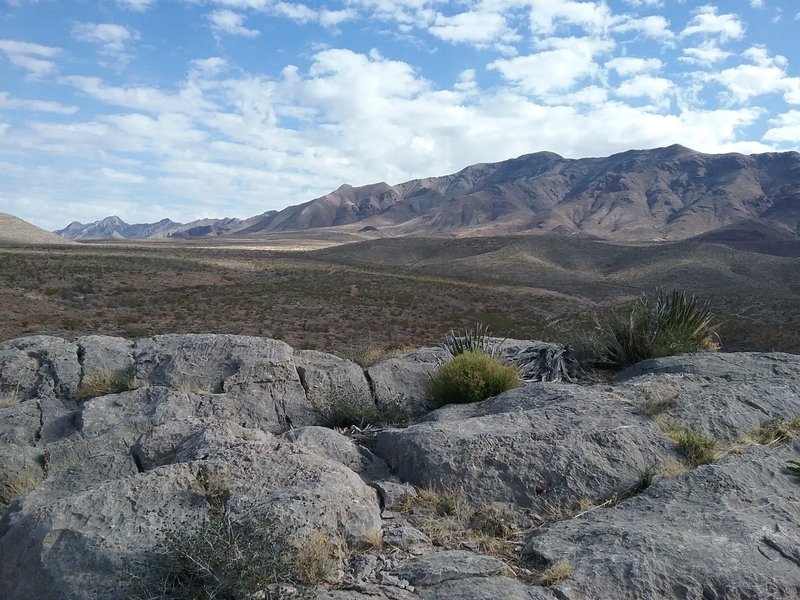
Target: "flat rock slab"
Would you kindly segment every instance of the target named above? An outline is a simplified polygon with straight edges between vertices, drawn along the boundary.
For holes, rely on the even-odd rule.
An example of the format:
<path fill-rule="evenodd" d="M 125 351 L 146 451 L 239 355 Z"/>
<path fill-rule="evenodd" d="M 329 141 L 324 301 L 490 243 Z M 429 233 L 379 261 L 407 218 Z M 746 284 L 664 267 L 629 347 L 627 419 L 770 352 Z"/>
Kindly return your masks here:
<path fill-rule="evenodd" d="M 523 553 L 544 564 L 566 559 L 575 567 L 571 577 L 557 586 L 560 598 L 579 600 L 587 598 L 613 598 L 623 600 L 704 600 L 708 598 L 775 600 L 800 597 L 800 482 L 785 469 L 785 460 L 797 458 L 800 446 L 793 449 L 756 447 L 741 455 L 730 454 L 718 464 L 704 466 L 676 477 L 660 480 L 641 494 L 622 503 L 614 509 L 593 511 L 577 519 L 560 522 L 538 530 L 527 542 Z"/>
<path fill-rule="evenodd" d="M 475 503 L 491 501 L 508 502 L 545 512 L 584 499 L 601 500 L 626 491 L 638 481 L 640 470 L 678 457 L 674 446 L 651 420 L 636 414 L 626 402 L 598 390 L 565 384 L 537 384 L 525 386 L 480 403 L 447 406 L 424 417 L 422 421 L 402 430 L 388 430 L 378 433 L 375 445 L 375 453 L 383 457 L 401 479 L 419 486 L 459 488 Z"/>
<path fill-rule="evenodd" d="M 74 343 L 53 336 L 29 336 L 0 343 L 0 392 L 17 394 L 20 399 L 41 398 L 75 399 L 81 376 L 81 369 L 78 358 L 78 346 Z"/>
<path fill-rule="evenodd" d="M 488 577 L 471 577 L 445 581 L 437 585 L 419 590 L 419 596 L 425 600 L 561 600 L 551 590 L 536 586 L 530 586 L 505 576 L 492 576 Z"/>
<path fill-rule="evenodd" d="M 701 353 L 685 356 L 654 359 L 637 364 L 621 373 L 618 378 L 620 382 L 616 389 L 627 396 L 634 404 L 646 398 L 653 399 L 672 400 L 675 406 L 663 414 L 687 427 L 708 433 L 723 441 L 731 441 L 746 435 L 766 422 L 778 418 L 789 419 L 800 414 L 800 357 L 778 353 Z"/>
<path fill-rule="evenodd" d="M 441 348 L 424 348 L 407 353 L 397 357 L 393 357 L 382 360 L 367 369 L 367 375 L 372 384 L 376 403 L 381 407 L 393 407 L 413 415 L 424 413 L 436 406 L 428 389 L 428 382 L 431 376 L 449 355 Z"/>
<path fill-rule="evenodd" d="M 449 550 L 429 554 L 408 560 L 399 566 L 394 572 L 396 576 L 407 581 L 414 586 L 429 587 L 447 581 L 472 577 L 485 577 L 502 574 L 509 570 L 507 564 L 497 558 L 460 550 Z"/>

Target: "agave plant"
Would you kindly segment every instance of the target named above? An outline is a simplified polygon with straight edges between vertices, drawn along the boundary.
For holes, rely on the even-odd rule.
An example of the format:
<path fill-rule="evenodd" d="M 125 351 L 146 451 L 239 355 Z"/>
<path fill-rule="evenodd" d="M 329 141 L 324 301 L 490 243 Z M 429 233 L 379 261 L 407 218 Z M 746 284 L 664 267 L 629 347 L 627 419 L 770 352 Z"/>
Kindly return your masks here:
<path fill-rule="evenodd" d="M 463 332 L 458 332 L 451 330 L 441 347 L 453 357 L 469 352 L 478 352 L 494 358 L 497 354 L 502 343 L 496 344 L 492 343 L 492 337 L 488 326 L 478 322 L 473 329 L 466 328 Z"/>
<path fill-rule="evenodd" d="M 595 317 L 595 336 L 590 344 L 599 364 L 614 366 L 626 366 L 649 358 L 673 355 L 702 350 L 715 350 L 719 348 L 717 330 L 718 326 L 708 304 L 695 295 L 690 295 L 682 290 L 674 290 L 669 293 L 659 289 L 654 300 L 643 294 L 627 311 L 618 311 L 604 317 Z"/>

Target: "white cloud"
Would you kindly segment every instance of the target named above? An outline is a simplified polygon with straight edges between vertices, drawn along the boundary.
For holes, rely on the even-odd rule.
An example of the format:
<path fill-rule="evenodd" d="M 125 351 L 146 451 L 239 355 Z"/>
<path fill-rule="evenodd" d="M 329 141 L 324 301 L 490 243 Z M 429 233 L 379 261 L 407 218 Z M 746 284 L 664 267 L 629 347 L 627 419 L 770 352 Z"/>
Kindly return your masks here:
<path fill-rule="evenodd" d="M 750 5 L 754 8 L 763 8 L 765 4 L 764 0 L 750 0 Z"/>
<path fill-rule="evenodd" d="M 679 61 L 702 66 L 710 67 L 730 57 L 732 53 L 721 49 L 715 40 L 706 40 L 698 46 L 686 48 L 682 49 L 683 56 L 679 57 Z"/>
<path fill-rule="evenodd" d="M 594 59 L 596 55 L 609 51 L 614 46 L 611 42 L 588 38 L 551 38 L 540 43 L 540 46 L 555 48 L 533 54 L 507 59 L 498 59 L 488 65 L 488 69 L 497 70 L 506 80 L 518 85 L 524 92 L 541 95 L 559 91 L 568 91 L 578 82 L 597 73 L 599 68 Z"/>
<path fill-rule="evenodd" d="M 132 10 L 139 12 L 143 12 L 147 10 L 154 4 L 155 0 L 117 0 L 117 5 L 124 9 Z"/>
<path fill-rule="evenodd" d="M 671 80 L 664 78 L 641 74 L 625 81 L 617 88 L 616 93 L 620 96 L 634 98 L 646 97 L 655 102 L 660 103 L 668 101 L 667 97 L 676 85 Z"/>
<path fill-rule="evenodd" d="M 618 22 L 612 27 L 612 31 L 617 33 L 636 32 L 646 37 L 658 40 L 670 40 L 674 38 L 675 34 L 670 28 L 669 21 L 664 17 L 660 15 L 653 15 L 644 17 L 636 18 L 626 16 L 618 20 Z"/>
<path fill-rule="evenodd" d="M 27 70 L 31 78 L 40 78 L 55 71 L 56 65 L 52 59 L 60 55 L 63 51 L 58 48 L 14 40 L 2 39 L 0 43 L 0 52 L 4 54 L 7 60 L 16 66 Z"/>
<path fill-rule="evenodd" d="M 559 24 L 578 26 L 591 33 L 605 33 L 613 22 L 612 12 L 604 1 L 585 1 L 581 2 L 570 0 L 529 0 L 531 9 L 530 14 L 531 29 L 537 34 L 553 34 Z"/>
<path fill-rule="evenodd" d="M 800 143 L 800 111 L 796 110 L 791 110 L 769 121 L 770 129 L 766 131 L 763 137 L 764 141 L 791 144 L 796 148 Z"/>
<path fill-rule="evenodd" d="M 509 30 L 504 17 L 497 12 L 485 11 L 469 11 L 450 16 L 438 15 L 429 30 L 432 35 L 446 41 L 461 43 L 472 43 L 485 45 L 498 40 L 506 42 L 517 40 L 518 36 Z"/>
<path fill-rule="evenodd" d="M 604 66 L 607 70 L 612 70 L 622 77 L 640 73 L 658 71 L 663 67 L 662 61 L 656 58 L 643 58 L 623 56 L 624 57 L 617 57 L 605 63 Z"/>
<path fill-rule="evenodd" d="M 768 94 L 783 93 L 786 100 L 792 103 L 800 103 L 800 78 L 788 76 L 786 72 L 788 62 L 786 58 L 780 55 L 771 56 L 764 47 L 752 46 L 742 54 L 752 64 L 742 64 L 707 76 L 708 81 L 715 81 L 726 87 L 728 99 L 734 102 L 743 103 L 754 97 Z"/>
<path fill-rule="evenodd" d="M 258 30 L 246 28 L 243 24 L 244 22 L 244 16 L 231 10 L 225 9 L 216 10 L 209 14 L 208 18 L 215 32 L 253 38 L 261 35 Z"/>
<path fill-rule="evenodd" d="M 78 40 L 99 45 L 103 53 L 110 55 L 122 55 L 126 50 L 127 44 L 132 41 L 138 39 L 138 33 L 118 24 L 104 23 L 76 23 L 73 28 L 73 36 Z"/>
<path fill-rule="evenodd" d="M 697 35 L 708 37 L 714 36 L 723 41 L 743 38 L 745 29 L 741 19 L 735 14 L 718 14 L 718 9 L 711 5 L 704 5 L 694 11 L 694 16 L 680 34 L 681 38 Z"/>
<path fill-rule="evenodd" d="M 57 102 L 16 98 L 5 92 L 0 92 L 0 110 L 10 109 L 37 112 L 42 112 L 66 115 L 73 114 L 78 111 L 78 107 L 62 104 Z"/>

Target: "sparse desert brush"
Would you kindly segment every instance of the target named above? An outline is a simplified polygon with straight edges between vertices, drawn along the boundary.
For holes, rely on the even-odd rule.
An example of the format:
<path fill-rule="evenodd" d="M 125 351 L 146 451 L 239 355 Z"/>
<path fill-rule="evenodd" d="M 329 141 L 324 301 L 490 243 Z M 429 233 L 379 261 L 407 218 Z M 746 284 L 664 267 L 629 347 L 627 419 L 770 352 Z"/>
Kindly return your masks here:
<path fill-rule="evenodd" d="M 648 388 L 637 388 L 635 393 L 636 399 L 633 403 L 635 410 L 642 415 L 652 418 L 670 410 L 677 406 L 678 393 L 675 390 L 665 393 L 661 391 Z"/>
<path fill-rule="evenodd" d="M 307 535 L 303 542 L 297 549 L 293 551 L 288 559 L 288 567 L 294 578 L 300 583 L 311 586 L 316 586 L 330 581 L 339 565 L 339 560 L 342 549 L 341 544 L 335 539 L 330 536 L 317 531 L 313 531 Z"/>
<path fill-rule="evenodd" d="M 136 389 L 140 386 L 140 382 L 132 375 L 124 370 L 106 369 L 101 369 L 85 375 L 80 384 L 78 390 L 78 398 L 84 400 L 108 394 L 118 393 Z"/>
<path fill-rule="evenodd" d="M 644 294 L 628 308 L 614 311 L 595 317 L 594 330 L 585 334 L 581 344 L 593 363 L 598 366 L 621 368 L 651 358 L 676 355 L 703 350 L 719 350 L 718 326 L 708 304 L 695 295 L 677 289 L 669 293 L 659 289 L 653 299 Z"/>
<path fill-rule="evenodd" d="M 766 445 L 784 442 L 794 439 L 800 432 L 800 415 L 797 415 L 789 419 L 778 417 L 764 423 L 760 426 L 751 431 L 748 437 L 757 444 Z"/>
<path fill-rule="evenodd" d="M 442 364 L 429 380 L 429 389 L 437 405 L 442 406 L 453 403 L 468 403 L 481 401 L 506 391 L 520 386 L 520 380 L 516 369 L 512 366 L 503 364 L 496 359 L 480 352 L 469 351 L 456 355 L 451 361 Z"/>

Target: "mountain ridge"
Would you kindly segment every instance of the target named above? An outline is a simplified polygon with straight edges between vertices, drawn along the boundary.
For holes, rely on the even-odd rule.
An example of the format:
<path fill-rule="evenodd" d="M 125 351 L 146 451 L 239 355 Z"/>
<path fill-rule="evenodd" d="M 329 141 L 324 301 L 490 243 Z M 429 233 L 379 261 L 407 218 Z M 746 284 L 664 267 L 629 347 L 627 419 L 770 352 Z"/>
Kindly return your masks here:
<path fill-rule="evenodd" d="M 546 233 L 621 241 L 665 241 L 691 238 L 744 223 L 774 231 L 780 236 L 800 240 L 800 154 L 796 152 L 705 154 L 677 145 L 647 150 L 631 150 L 605 157 L 569 159 L 551 152 L 537 152 L 494 163 L 478 163 L 448 175 L 416 179 L 394 185 L 382 182 L 356 187 L 345 184 L 330 193 L 303 203 L 219 227 L 212 235 L 258 235 L 323 228 L 375 228 L 387 235 L 491 235 L 513 233 Z M 183 227 L 184 236 L 209 235 L 205 230 Z"/>

